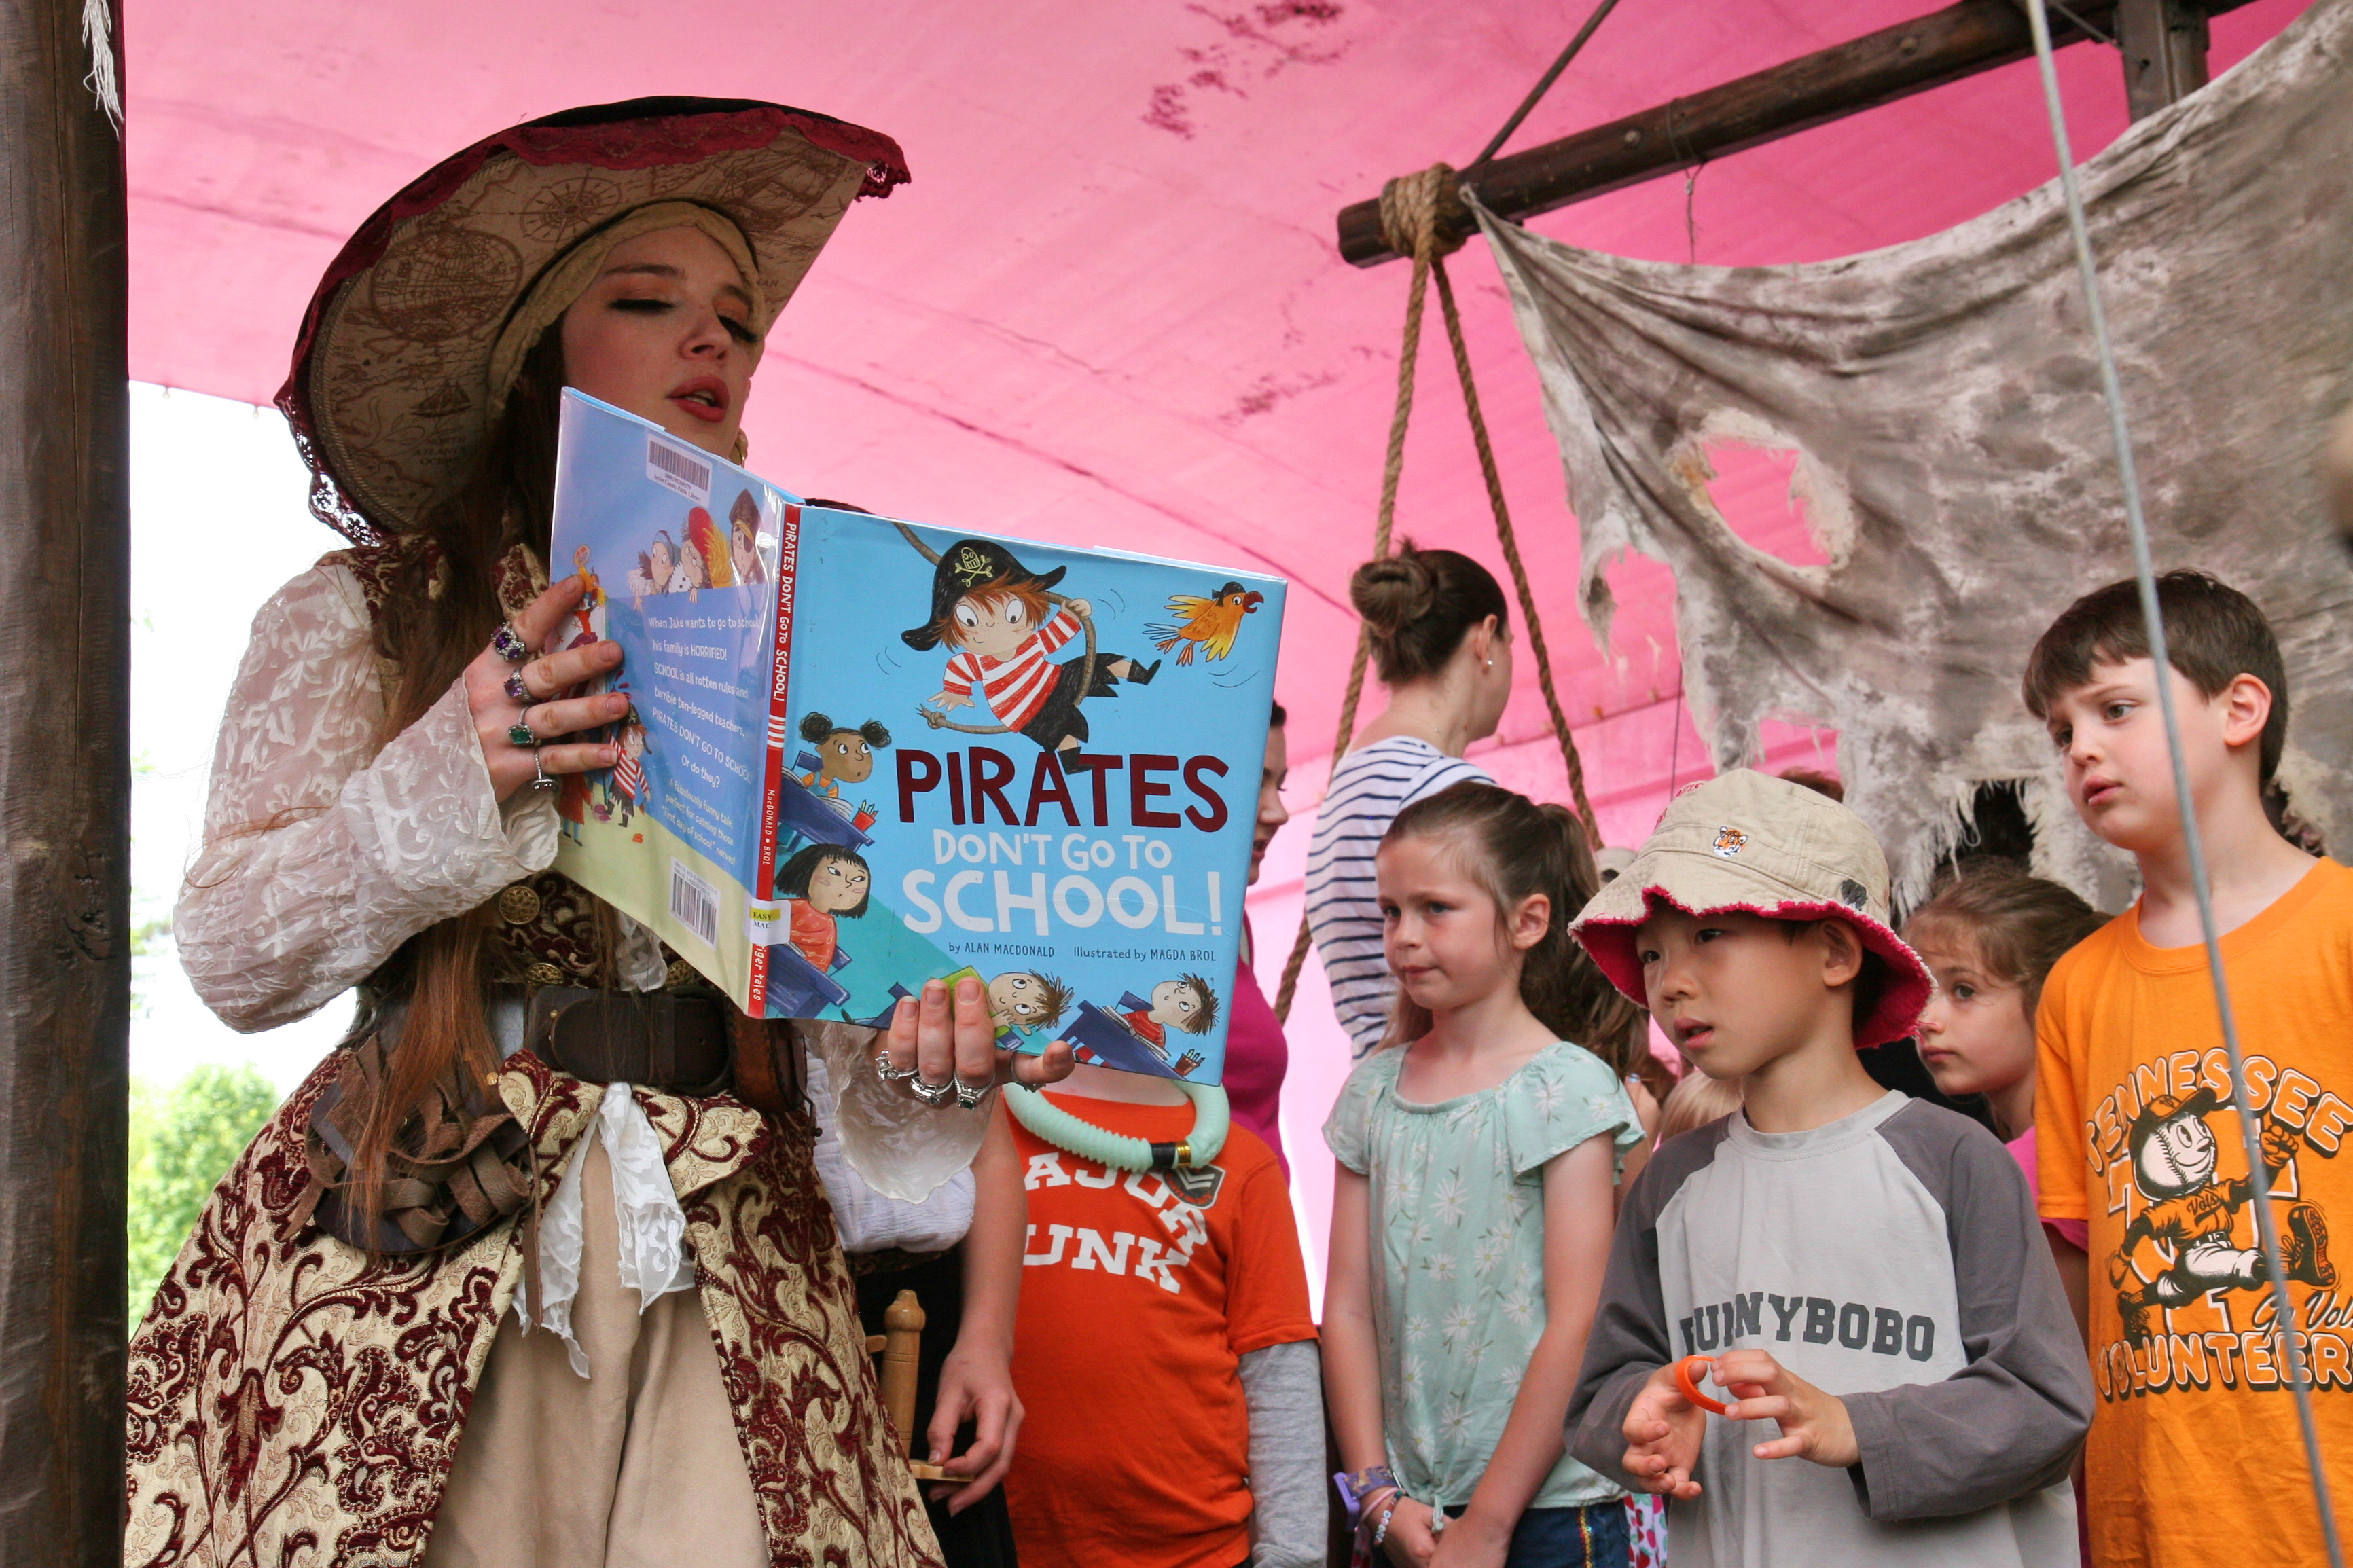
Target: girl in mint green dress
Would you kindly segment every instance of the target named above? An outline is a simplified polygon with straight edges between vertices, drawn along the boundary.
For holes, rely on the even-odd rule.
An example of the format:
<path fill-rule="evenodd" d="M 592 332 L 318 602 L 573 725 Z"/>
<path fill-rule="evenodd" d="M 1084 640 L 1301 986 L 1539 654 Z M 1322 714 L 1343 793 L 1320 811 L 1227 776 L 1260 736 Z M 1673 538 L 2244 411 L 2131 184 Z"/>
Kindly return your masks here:
<path fill-rule="evenodd" d="M 1401 987 L 1389 1040 L 1354 1069 L 1324 1130 L 1337 1161 L 1323 1337 L 1326 1393 L 1364 1545 L 1376 1562 L 1456 1568 L 1625 1568 L 1629 1545 L 1623 1491 L 1565 1454 L 1562 1428 L 1609 1250 L 1615 1184 L 1623 1153 L 1642 1141 L 1637 1114 L 1615 1072 L 1575 1039 L 1625 1039 L 1636 1017 L 1567 934 L 1567 924 L 1598 884 L 1583 833 L 1573 816 L 1489 784 L 1461 783 L 1406 808 L 1391 825 L 1376 858 L 1388 960 Z"/>

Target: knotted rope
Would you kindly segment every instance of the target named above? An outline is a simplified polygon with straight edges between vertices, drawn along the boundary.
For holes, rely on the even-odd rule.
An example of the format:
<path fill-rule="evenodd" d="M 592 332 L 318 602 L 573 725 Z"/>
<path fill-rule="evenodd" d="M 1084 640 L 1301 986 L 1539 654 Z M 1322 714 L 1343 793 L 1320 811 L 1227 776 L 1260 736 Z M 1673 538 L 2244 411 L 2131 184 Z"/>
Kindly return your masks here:
<path fill-rule="evenodd" d="M 1521 556 L 1479 401 L 1456 302 L 1443 258 L 1461 247 L 1471 228 L 1469 211 L 1460 194 L 1456 171 L 1441 162 L 1426 170 L 1387 181 L 1380 198 L 1379 215 L 1384 240 L 1393 253 L 1412 258 L 1396 397 L 1388 443 L 1372 554 L 1377 560 L 1388 555 L 1407 429 L 1414 399 L 1419 354 L 1429 282 L 1434 275 L 1449 341 L 1501 544 L 1528 631 L 1540 686 L 1567 771 L 1573 798 L 1591 845 L 1600 844 L 1596 816 L 1588 795 L 1579 756 L 1556 692 L 1535 598 Z M 1349 749 L 1369 658 L 1370 635 L 1361 626 L 1331 755 L 1335 768 Z M 1287 1019 L 1312 938 L 1304 909 L 1274 1006 L 1279 1019 Z"/>

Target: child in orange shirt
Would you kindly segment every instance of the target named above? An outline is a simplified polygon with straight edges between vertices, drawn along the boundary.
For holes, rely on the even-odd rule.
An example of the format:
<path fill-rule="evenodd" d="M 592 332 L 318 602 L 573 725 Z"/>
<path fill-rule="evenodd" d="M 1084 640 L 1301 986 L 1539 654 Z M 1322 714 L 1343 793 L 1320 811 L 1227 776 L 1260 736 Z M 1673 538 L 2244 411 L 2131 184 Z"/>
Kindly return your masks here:
<path fill-rule="evenodd" d="M 2235 1568 L 2320 1562 L 2321 1536 L 2255 1215 L 2251 1157 L 2263 1162 L 2329 1477 L 2337 1498 L 2353 1495 L 2353 1336 L 2329 1249 L 2327 1215 L 2353 1213 L 2353 1161 L 2337 1159 L 2353 1127 L 2353 870 L 2302 851 L 2274 829 L 2263 803 L 2285 742 L 2288 685 L 2271 626 L 2248 598 L 2203 574 L 2175 571 L 2158 583 L 2171 668 L 2154 665 L 2134 583 L 2119 582 L 2076 601 L 2036 644 L 2024 678 L 2024 699 L 2059 747 L 2070 798 L 2094 834 L 2136 856 L 2144 885 L 2139 901 L 2059 961 L 2047 980 L 2038 1016 L 2041 1212 L 2046 1220 L 2087 1222 L 2089 1254 L 2056 1246 L 2074 1300 L 2088 1300 L 2088 1341 L 2099 1403 L 2085 1458 L 2093 1561 L 2104 1568 L 2230 1563 Z M 2157 682 L 2171 683 L 2259 1140 L 2245 1148 L 2209 974 Z"/>
<path fill-rule="evenodd" d="M 1181 1089 L 1167 1079 L 1082 1066 L 1050 1096 L 1008 1093 L 1029 1207 L 1012 1375 L 1027 1417 L 1006 1487 L 1021 1568 L 1320 1568 L 1325 1554 L 1324 1440 L 1316 1336 L 1286 1180 L 1269 1148 L 1237 1124 L 1214 1154 L 1204 1154 L 1204 1095 L 1222 1112 L 1222 1090 Z M 1187 1164 L 1169 1168 L 1188 1143 Z"/>

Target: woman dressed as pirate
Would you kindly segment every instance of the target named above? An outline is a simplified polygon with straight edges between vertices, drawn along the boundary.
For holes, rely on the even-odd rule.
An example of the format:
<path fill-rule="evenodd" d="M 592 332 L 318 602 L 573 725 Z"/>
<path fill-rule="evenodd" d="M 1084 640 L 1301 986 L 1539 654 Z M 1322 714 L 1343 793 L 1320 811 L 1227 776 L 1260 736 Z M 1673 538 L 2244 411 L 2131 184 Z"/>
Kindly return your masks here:
<path fill-rule="evenodd" d="M 622 693 L 579 694 L 617 670 L 617 645 L 562 636 L 585 585 L 546 574 L 559 390 L 575 385 L 715 454 L 742 457 L 741 416 L 771 323 L 847 209 L 908 177 L 890 139 L 822 116 L 747 100 L 659 99 L 578 110 L 503 131 L 430 169 L 372 216 L 334 260 L 308 309 L 280 404 L 315 474 L 314 509 L 353 542 L 287 585 L 261 611 L 222 727 L 202 849 L 176 910 L 175 935 L 197 992 L 234 1028 L 272 1027 L 358 990 L 352 1034 L 288 1100 L 217 1187 L 130 1346 L 125 1563 L 560 1568 L 935 1563 L 924 1506 L 881 1406 L 799 1091 L 805 1039 L 793 1025 L 748 1020 L 643 930 L 553 871 L 561 782 L 617 764 Z M 807 1026 L 839 1091 L 845 1152 L 882 1191 L 917 1198 L 970 1162 L 1007 1079 L 981 986 L 904 1001 L 887 1033 Z M 1004 1367 L 975 1365 L 942 1394 L 996 1432 L 1013 1399 Z M 993 1483 L 1003 1446 L 990 1436 L 948 1465 L 967 1491 Z M 1069 1072 L 1061 1048 L 1020 1075 L 1042 1082 Z"/>

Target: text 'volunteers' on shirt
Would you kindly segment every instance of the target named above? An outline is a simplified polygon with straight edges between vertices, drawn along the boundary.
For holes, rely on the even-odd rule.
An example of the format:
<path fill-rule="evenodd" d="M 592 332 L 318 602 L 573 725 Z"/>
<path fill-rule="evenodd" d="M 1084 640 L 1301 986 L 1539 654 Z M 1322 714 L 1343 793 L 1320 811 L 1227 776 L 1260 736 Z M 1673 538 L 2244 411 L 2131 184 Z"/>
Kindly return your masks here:
<path fill-rule="evenodd" d="M 2094 1560 L 2103 1564 L 2309 1564 L 2324 1555 L 2283 1345 L 2258 1238 L 2250 1172 L 2203 947 L 2156 948 L 2141 938 L 2137 910 L 2117 917 L 2054 967 L 2040 1005 L 2037 1110 L 2042 1215 L 2087 1225 L 2092 1368 L 2099 1399 L 2087 1455 L 2086 1483 Z M 2341 1509 L 2353 1489 L 2353 1289 L 2331 1244 L 2331 1224 L 2353 1215 L 2353 870 L 2321 859 L 2293 889 L 2221 942 L 2280 1244 L 2298 1342 L 2308 1360 L 2321 1449 Z"/>
<path fill-rule="evenodd" d="M 1270 1346 L 1315 1339 L 1294 1220 L 1282 1171 L 1261 1139 L 1238 1125 L 1187 1200 L 1157 1174 L 1113 1170 L 1044 1142 L 1017 1122 L 1013 1128 L 1029 1204 L 1013 1374 L 1028 1415 L 1006 1489 L 1025 1568 L 1119 1563 L 1124 1568 L 1230 1568 L 1249 1556 L 1248 1409 L 1239 1373 L 1240 1357 Z M 1134 1105 L 1049 1094 L 1050 1100 L 1113 1132 L 1167 1143 L 1187 1137 L 1194 1108 Z M 1120 1440 L 1100 1440 L 1108 1424 Z"/>

